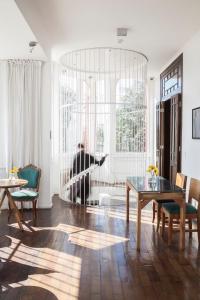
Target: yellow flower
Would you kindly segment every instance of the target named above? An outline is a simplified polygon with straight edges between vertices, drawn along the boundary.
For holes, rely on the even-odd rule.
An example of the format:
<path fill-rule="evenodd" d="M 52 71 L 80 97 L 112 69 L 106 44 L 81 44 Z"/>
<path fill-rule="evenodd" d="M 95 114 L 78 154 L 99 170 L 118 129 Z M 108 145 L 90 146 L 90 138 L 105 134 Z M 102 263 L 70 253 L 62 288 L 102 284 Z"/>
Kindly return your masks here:
<path fill-rule="evenodd" d="M 153 165 L 149 165 L 149 169 L 152 170 L 154 170 L 155 166 Z"/>
<path fill-rule="evenodd" d="M 9 170 L 10 175 L 11 174 L 15 174 L 18 173 L 19 169 L 20 168 L 14 167 L 12 168 L 14 169 Z"/>
<path fill-rule="evenodd" d="M 159 171 L 157 167 L 156 167 L 154 171 L 155 175 L 158 176 L 159 175 Z"/>
<path fill-rule="evenodd" d="M 149 165 L 148 170 L 147 168 L 147 172 L 149 172 L 154 171 L 156 167 L 153 165 Z"/>
<path fill-rule="evenodd" d="M 157 177 L 159 173 L 159 171 L 157 167 L 153 165 L 149 165 L 146 171 L 149 173 L 154 172 L 154 173 Z"/>

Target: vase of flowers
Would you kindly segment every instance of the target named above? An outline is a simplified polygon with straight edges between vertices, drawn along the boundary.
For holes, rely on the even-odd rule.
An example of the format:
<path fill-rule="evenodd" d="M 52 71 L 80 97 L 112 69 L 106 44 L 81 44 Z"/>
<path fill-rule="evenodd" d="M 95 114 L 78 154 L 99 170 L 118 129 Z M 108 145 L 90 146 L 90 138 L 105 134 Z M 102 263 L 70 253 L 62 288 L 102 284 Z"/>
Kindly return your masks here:
<path fill-rule="evenodd" d="M 19 171 L 19 168 L 15 167 L 14 167 L 10 170 L 9 171 L 9 180 L 11 180 L 11 181 L 16 179 L 19 177 L 17 175 Z"/>
<path fill-rule="evenodd" d="M 147 169 L 147 173 L 151 174 L 150 175 L 149 181 L 152 183 L 156 183 L 156 178 L 159 174 L 159 171 L 157 167 L 153 165 L 149 165 L 149 167 Z"/>

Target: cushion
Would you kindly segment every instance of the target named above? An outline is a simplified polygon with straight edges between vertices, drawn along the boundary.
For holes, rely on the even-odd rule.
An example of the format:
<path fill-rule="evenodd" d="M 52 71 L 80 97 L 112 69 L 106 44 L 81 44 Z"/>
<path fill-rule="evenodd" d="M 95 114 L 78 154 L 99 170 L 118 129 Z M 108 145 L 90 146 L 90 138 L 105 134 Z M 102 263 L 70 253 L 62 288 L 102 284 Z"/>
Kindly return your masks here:
<path fill-rule="evenodd" d="M 16 191 L 12 193 L 11 194 L 12 198 L 18 200 L 16 199 L 21 200 L 19 199 L 24 200 L 31 200 L 38 197 L 39 194 L 37 192 L 28 190 L 19 190 L 17 191 Z"/>
<path fill-rule="evenodd" d="M 29 188 L 37 188 L 38 178 L 39 174 L 38 170 L 30 167 L 28 167 L 23 169 L 18 173 L 18 177 L 21 179 L 24 179 L 28 181 L 28 184 L 24 187 Z"/>
<path fill-rule="evenodd" d="M 167 210 L 168 213 L 173 214 L 180 214 L 180 206 L 176 203 L 166 203 L 161 206 L 166 210 Z M 186 205 L 186 214 L 193 214 L 197 213 L 197 210 L 192 204 L 188 203 Z"/>
<path fill-rule="evenodd" d="M 174 200 L 170 199 L 164 199 L 160 200 L 156 200 L 157 204 L 161 206 L 163 205 L 161 204 L 168 203 L 174 203 Z"/>

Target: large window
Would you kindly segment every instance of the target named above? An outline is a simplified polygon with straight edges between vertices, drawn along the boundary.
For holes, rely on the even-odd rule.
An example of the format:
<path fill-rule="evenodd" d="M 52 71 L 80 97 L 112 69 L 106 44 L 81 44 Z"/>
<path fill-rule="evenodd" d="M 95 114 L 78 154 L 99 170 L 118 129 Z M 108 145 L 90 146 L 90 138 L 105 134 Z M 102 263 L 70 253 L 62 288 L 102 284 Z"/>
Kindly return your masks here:
<path fill-rule="evenodd" d="M 95 84 L 96 87 L 95 92 L 96 105 L 95 109 L 96 115 L 95 114 L 96 124 L 96 133 L 95 137 L 96 139 L 95 151 L 96 153 L 100 153 L 104 152 L 105 136 L 105 120 L 106 108 L 105 101 L 106 103 L 105 94 L 105 81 L 103 80 L 97 80 Z"/>
<path fill-rule="evenodd" d="M 66 76 L 66 72 L 63 72 L 60 81 L 60 130 L 61 134 L 60 138 L 60 145 L 61 149 L 60 149 L 62 153 L 65 153 L 70 150 L 68 149 L 69 143 L 69 128 L 71 121 L 72 123 L 73 111 L 74 107 L 77 101 L 77 94 L 76 80 L 72 79 L 69 81 Z"/>
<path fill-rule="evenodd" d="M 135 86 L 134 81 L 127 81 L 126 79 L 122 79 L 117 83 L 116 94 L 116 152 L 145 152 L 146 146 L 146 109 L 144 92 L 144 88 L 143 84 Z"/>
<path fill-rule="evenodd" d="M 96 130 L 96 151 L 97 153 L 101 153 L 104 152 L 104 125 L 105 124 L 99 123 Z"/>
<path fill-rule="evenodd" d="M 64 73 L 61 83 L 60 90 L 60 113 L 61 121 L 60 125 L 61 139 L 61 151 L 64 153 L 68 152 L 71 145 L 75 147 L 78 142 L 83 142 L 87 148 L 96 153 L 102 153 L 109 150 L 109 143 L 113 143 L 114 149 L 112 146 L 113 151 L 130 153 L 137 152 L 146 152 L 146 137 L 147 128 L 146 123 L 146 107 L 144 91 L 144 85 L 129 79 L 122 79 L 117 82 L 116 91 L 108 85 L 107 90 L 105 90 L 105 80 L 96 80 L 87 83 L 82 81 L 77 89 L 77 80 L 73 79 L 67 81 Z M 114 100 L 113 100 L 116 94 L 116 105 Z"/>

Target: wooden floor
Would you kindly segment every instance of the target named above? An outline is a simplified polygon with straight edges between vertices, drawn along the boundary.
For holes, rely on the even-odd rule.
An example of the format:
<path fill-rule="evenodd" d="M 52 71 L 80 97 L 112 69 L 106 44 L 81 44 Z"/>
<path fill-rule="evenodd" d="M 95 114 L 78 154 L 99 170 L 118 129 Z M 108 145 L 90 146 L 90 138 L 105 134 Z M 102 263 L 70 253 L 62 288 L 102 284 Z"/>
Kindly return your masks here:
<path fill-rule="evenodd" d="M 53 210 L 39 210 L 37 227 L 33 227 L 30 220 L 31 215 L 28 211 L 25 215 L 28 222 L 28 226 L 23 234 L 18 228 L 14 221 L 7 225 L 7 214 L 5 210 L 0 216 L 1 237 L 0 242 L 0 276 L 1 290 L 0 299 L 6 299 L 15 300 L 19 299 L 26 300 L 34 299 L 39 300 L 74 299 L 106 299 L 163 299 L 200 299 L 200 257 L 197 245 L 197 238 L 195 232 L 191 242 L 186 236 L 186 243 L 187 247 L 184 253 L 180 253 L 178 249 L 178 235 L 175 234 L 172 247 L 170 249 L 155 231 L 155 227 L 151 223 L 151 209 L 143 212 L 142 235 L 142 250 L 140 254 L 136 252 L 135 239 L 135 208 L 131 207 L 131 219 L 128 227 L 125 221 L 125 206 L 99 207 L 73 207 L 55 197 Z"/>

